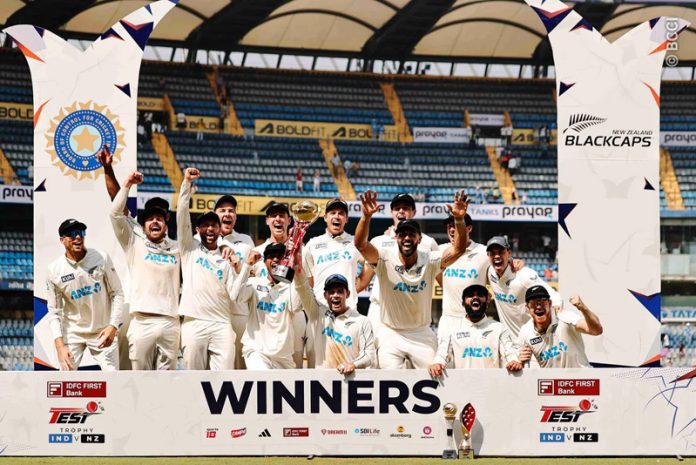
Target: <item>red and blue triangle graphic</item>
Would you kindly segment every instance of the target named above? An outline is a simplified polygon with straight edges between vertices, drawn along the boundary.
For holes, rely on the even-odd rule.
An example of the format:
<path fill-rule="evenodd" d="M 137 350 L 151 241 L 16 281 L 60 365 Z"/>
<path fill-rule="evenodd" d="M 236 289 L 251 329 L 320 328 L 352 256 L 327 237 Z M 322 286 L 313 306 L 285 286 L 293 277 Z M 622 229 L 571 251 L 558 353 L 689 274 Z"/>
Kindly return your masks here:
<path fill-rule="evenodd" d="M 565 18 L 569 14 L 574 10 L 570 7 L 566 8 L 552 13 L 542 9 L 534 7 L 532 7 L 538 15 L 542 21 L 545 27 L 549 33 L 553 31 Z"/>
<path fill-rule="evenodd" d="M 631 294 L 659 321 L 661 316 L 661 293 L 657 293 L 650 295 L 645 295 L 641 293 L 628 289 Z"/>
<path fill-rule="evenodd" d="M 592 25 L 586 20 L 582 17 L 579 22 L 570 30 L 573 31 L 580 29 L 584 29 L 590 31 L 594 29 Z"/>
<path fill-rule="evenodd" d="M 152 22 L 137 25 L 121 19 L 120 23 L 138 45 L 144 51 L 145 46 L 154 27 L 154 23 Z"/>
<path fill-rule="evenodd" d="M 110 28 L 110 29 L 103 33 L 100 37 L 101 41 L 109 38 L 115 38 L 120 40 L 124 40 L 123 39 L 113 28 Z"/>

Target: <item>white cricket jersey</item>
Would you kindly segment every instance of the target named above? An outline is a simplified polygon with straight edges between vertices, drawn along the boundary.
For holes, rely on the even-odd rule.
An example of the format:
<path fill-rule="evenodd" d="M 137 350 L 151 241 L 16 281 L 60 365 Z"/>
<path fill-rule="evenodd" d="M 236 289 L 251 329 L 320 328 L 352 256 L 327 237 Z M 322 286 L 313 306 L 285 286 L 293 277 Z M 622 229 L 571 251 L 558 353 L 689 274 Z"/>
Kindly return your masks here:
<path fill-rule="evenodd" d="M 398 248 L 393 225 L 387 231 L 387 233 L 373 238 L 373 239 L 369 242 L 379 250 L 390 248 L 396 250 L 398 253 Z M 438 251 L 439 247 L 436 241 L 430 236 L 426 234 L 421 234 L 421 241 L 418 246 L 418 250 L 426 251 Z M 372 289 L 370 295 L 370 302 L 379 305 L 379 284 L 376 278 L 372 281 Z"/>
<path fill-rule="evenodd" d="M 395 330 L 410 330 L 417 329 L 430 325 L 431 321 L 433 286 L 436 276 L 441 272 L 441 255 L 440 251 L 432 252 L 417 251 L 417 261 L 409 270 L 402 264 L 398 250 L 393 248 L 379 249 L 379 258 L 376 269 L 376 276 L 379 283 L 380 293 L 379 297 L 380 307 L 380 315 L 382 323 Z"/>
<path fill-rule="evenodd" d="M 462 293 L 465 288 L 471 285 L 476 284 L 485 286 L 487 282 L 487 272 L 489 264 L 486 248 L 484 245 L 471 241 L 469 245 L 462 256 L 457 259 L 452 265 L 443 270 L 442 276 L 443 298 L 443 307 L 442 314 L 447 316 L 466 317 L 466 313 L 462 303 Z M 438 246 L 442 252 L 452 245 L 448 243 Z"/>
<path fill-rule="evenodd" d="M 544 334 L 539 334 L 536 330 L 532 319 L 521 328 L 518 343 L 520 347 L 527 345 L 532 349 L 533 355 L 530 363 L 531 367 L 552 368 L 580 368 L 591 367 L 586 355 L 584 344 L 581 334 L 576 329 L 576 324 L 583 318 L 573 311 L 563 310 L 557 316 L 553 316 L 553 321 Z"/>
<path fill-rule="evenodd" d="M 240 241 L 232 242 L 227 239 L 234 234 L 234 233 L 224 237 L 218 237 L 217 244 L 221 247 L 229 247 L 240 259 L 240 261 L 244 261 L 247 257 L 249 252 L 253 247 L 253 245 L 249 245 L 244 241 Z M 193 237 L 200 242 L 201 242 L 200 234 L 196 233 Z M 245 235 L 241 236 L 249 237 Z"/>
<path fill-rule="evenodd" d="M 453 360 L 455 368 L 501 368 L 506 366 L 509 362 L 518 360 L 517 352 L 512 338 L 508 330 L 500 323 L 488 317 L 484 318 L 474 324 L 467 318 L 462 318 L 457 326 L 448 328 L 446 334 L 439 340 L 435 363 L 446 365 L 449 360 Z"/>
<path fill-rule="evenodd" d="M 304 272 L 314 279 L 314 294 L 319 303 L 326 305 L 327 303 L 324 297 L 324 284 L 326 279 L 333 274 L 343 275 L 348 281 L 350 294 L 347 304 L 349 308 L 357 308 L 358 297 L 356 287 L 356 280 L 359 264 L 362 260 L 362 256 L 354 245 L 353 236 L 345 232 L 335 237 L 328 233 L 310 239 L 303 249 Z"/>
<path fill-rule="evenodd" d="M 258 277 L 248 278 L 250 269 L 249 265 L 244 264 L 240 273 L 241 283 L 237 303 L 244 303 L 249 302 L 250 311 L 246 329 L 242 338 L 243 350 L 245 355 L 252 351 L 257 351 L 270 358 L 292 358 L 294 351 L 294 337 L 291 312 L 301 311 L 300 299 L 294 284 L 279 283 L 275 284 L 267 277 Z"/>
<path fill-rule="evenodd" d="M 524 267 L 516 273 L 512 272 L 509 264 L 503 275 L 499 278 L 494 268 L 490 266 L 488 272 L 488 279 L 493 291 L 500 322 L 506 326 L 515 341 L 518 337 L 521 327 L 531 319 L 526 307 L 525 296 L 527 290 L 536 285 L 542 285 L 547 289 L 551 297 L 553 306 L 560 305 L 560 298 L 554 289 L 541 279 L 533 269 Z"/>
<path fill-rule="evenodd" d="M 181 189 L 177 206 L 177 216 L 178 242 L 181 256 L 183 280 L 183 287 L 181 301 L 179 305 L 179 314 L 203 320 L 227 323 L 231 323 L 231 309 L 234 302 L 231 297 L 236 274 L 227 260 L 223 259 L 219 247 L 212 251 L 208 250 L 200 241 L 192 237 L 192 230 L 189 206 L 189 202 L 191 195 L 191 184 L 185 180 L 181 183 Z"/>
<path fill-rule="evenodd" d="M 240 233 L 233 230 L 231 233 L 223 237 L 224 240 L 235 246 L 243 245 L 251 249 L 255 246 L 254 242 L 250 236 L 246 234 Z"/>
<path fill-rule="evenodd" d="M 136 228 L 131 220 L 123 214 L 126 203 L 129 189 L 123 186 L 112 203 L 111 220 L 115 234 L 126 255 L 126 259 L 130 275 L 130 294 L 128 300 L 130 304 L 130 312 L 142 312 L 172 316 L 177 316 L 180 290 L 180 257 L 177 242 L 167 237 L 161 242 L 156 244 L 148 240 L 142 228 Z"/>
<path fill-rule="evenodd" d="M 368 318 L 360 314 L 354 307 L 349 307 L 343 314 L 335 315 L 326 304 L 319 302 L 311 290 L 305 274 L 301 273 L 296 278 L 299 282 L 296 288 L 311 324 L 315 326 L 315 343 L 316 365 L 325 368 L 337 368 L 340 364 L 353 363 L 356 368 L 369 368 L 375 359 L 376 353 L 372 326 Z"/>
<path fill-rule="evenodd" d="M 47 294 L 48 322 L 52 337 L 56 338 L 75 333 L 97 333 L 110 324 L 117 328 L 121 325 L 124 299 L 120 280 L 108 255 L 93 249 L 86 249 L 86 253 L 82 260 L 75 262 L 63 255 L 49 265 L 47 276 Z"/>

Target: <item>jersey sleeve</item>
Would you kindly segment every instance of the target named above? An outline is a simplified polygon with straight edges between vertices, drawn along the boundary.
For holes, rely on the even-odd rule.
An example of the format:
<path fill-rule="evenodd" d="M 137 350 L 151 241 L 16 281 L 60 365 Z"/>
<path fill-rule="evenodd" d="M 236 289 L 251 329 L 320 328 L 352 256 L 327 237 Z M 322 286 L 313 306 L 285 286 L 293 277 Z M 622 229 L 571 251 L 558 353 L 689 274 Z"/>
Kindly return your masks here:
<path fill-rule="evenodd" d="M 178 243 L 182 255 L 191 252 L 195 247 L 195 242 L 192 235 L 192 227 L 189 206 L 191 195 L 192 184 L 186 180 L 183 180 L 181 187 L 177 204 L 176 221 L 177 219 L 177 233 Z"/>
<path fill-rule="evenodd" d="M 438 249 L 435 251 L 430 251 L 428 259 L 429 265 L 432 269 L 435 277 L 441 272 L 441 268 L 442 258 L 443 252 Z"/>
<path fill-rule="evenodd" d="M 111 259 L 107 253 L 105 259 L 105 280 L 111 303 L 110 322 L 108 323 L 118 329 L 123 322 L 124 300 L 124 295 L 120 279 L 116 271 Z"/>
<path fill-rule="evenodd" d="M 438 339 L 438 345 L 434 359 L 434 363 L 440 364 L 444 366 L 447 365 L 448 361 L 451 359 L 452 353 L 451 334 L 448 333 Z"/>
<path fill-rule="evenodd" d="M 353 363 L 357 369 L 361 369 L 370 368 L 374 363 L 376 359 L 376 350 L 374 344 L 374 336 L 372 326 L 368 318 L 364 317 L 361 320 L 361 327 L 359 337 L 359 355 L 353 362 Z"/>
<path fill-rule="evenodd" d="M 252 296 L 255 292 L 251 284 L 247 283 L 251 269 L 250 265 L 244 262 L 239 274 L 234 277 L 232 286 L 228 289 L 228 293 L 232 301 L 242 304 L 250 300 Z"/>
<path fill-rule="evenodd" d="M 314 264 L 315 266 L 313 254 L 311 250 L 310 244 L 309 243 L 303 247 L 303 251 L 302 255 L 303 261 L 303 273 L 306 274 L 306 277 L 310 278 L 314 276 Z"/>
<path fill-rule="evenodd" d="M 63 310 L 64 305 L 63 296 L 59 289 L 54 285 L 49 272 L 49 275 L 46 281 L 47 293 L 47 308 L 48 312 L 47 316 L 49 328 L 52 336 L 54 340 L 62 336 Z"/>
<path fill-rule="evenodd" d="M 519 361 L 519 357 L 517 349 L 510 332 L 504 325 L 500 333 L 498 346 L 499 348 L 499 354 L 504 366 L 511 362 Z"/>
<path fill-rule="evenodd" d="M 317 320 L 320 310 L 319 305 L 313 292 L 309 285 L 308 279 L 303 270 L 302 272 L 296 274 L 295 278 L 292 285 L 294 288 L 296 294 L 299 298 L 301 305 L 306 310 L 309 321 L 313 323 Z"/>
<path fill-rule="evenodd" d="M 565 309 L 558 313 L 557 317 L 559 321 L 570 325 L 575 327 L 582 318 L 579 314 L 571 310 Z"/>
<path fill-rule="evenodd" d="M 112 203 L 110 214 L 110 217 L 113 229 L 119 243 L 124 250 L 128 249 L 134 237 L 133 225 L 124 213 L 129 192 L 129 188 L 124 186 L 119 191 Z"/>

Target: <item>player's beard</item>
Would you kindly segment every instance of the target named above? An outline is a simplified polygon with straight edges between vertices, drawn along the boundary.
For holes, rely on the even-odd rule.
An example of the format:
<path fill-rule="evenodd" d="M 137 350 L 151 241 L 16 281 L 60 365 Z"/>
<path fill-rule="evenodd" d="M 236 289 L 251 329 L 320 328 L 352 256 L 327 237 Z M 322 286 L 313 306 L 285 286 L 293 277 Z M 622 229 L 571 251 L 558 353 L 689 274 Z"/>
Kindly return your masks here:
<path fill-rule="evenodd" d="M 487 301 L 483 300 L 479 300 L 479 308 L 475 310 L 472 306 L 465 303 L 464 305 L 466 313 L 469 319 L 473 322 L 477 322 L 481 320 L 485 315 L 487 305 Z"/>

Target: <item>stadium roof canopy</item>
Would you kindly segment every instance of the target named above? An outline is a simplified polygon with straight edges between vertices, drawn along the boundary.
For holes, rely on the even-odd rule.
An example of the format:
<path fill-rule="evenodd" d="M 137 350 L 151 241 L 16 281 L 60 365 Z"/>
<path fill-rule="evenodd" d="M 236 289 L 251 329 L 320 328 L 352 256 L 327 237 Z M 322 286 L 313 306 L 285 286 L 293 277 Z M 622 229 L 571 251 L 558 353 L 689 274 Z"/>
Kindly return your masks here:
<path fill-rule="evenodd" d="M 544 27 L 534 12 L 521 0 L 182 0 L 156 29 L 150 43 L 196 50 L 216 50 L 228 52 L 253 52 L 360 58 L 369 63 L 373 59 L 466 62 L 552 64 L 552 57 Z M 23 23 L 41 26 L 67 37 L 82 39 L 92 39 L 128 13 L 149 2 L 138 0 L 1 0 L 0 5 L 0 23 L 3 27 Z M 611 41 L 642 22 L 657 16 L 681 16 L 696 25 L 696 6 L 691 2 L 660 1 L 635 3 L 630 0 L 573 1 L 576 10 Z M 696 30 L 692 26 L 680 36 L 678 57 L 682 63 L 696 64 Z"/>

